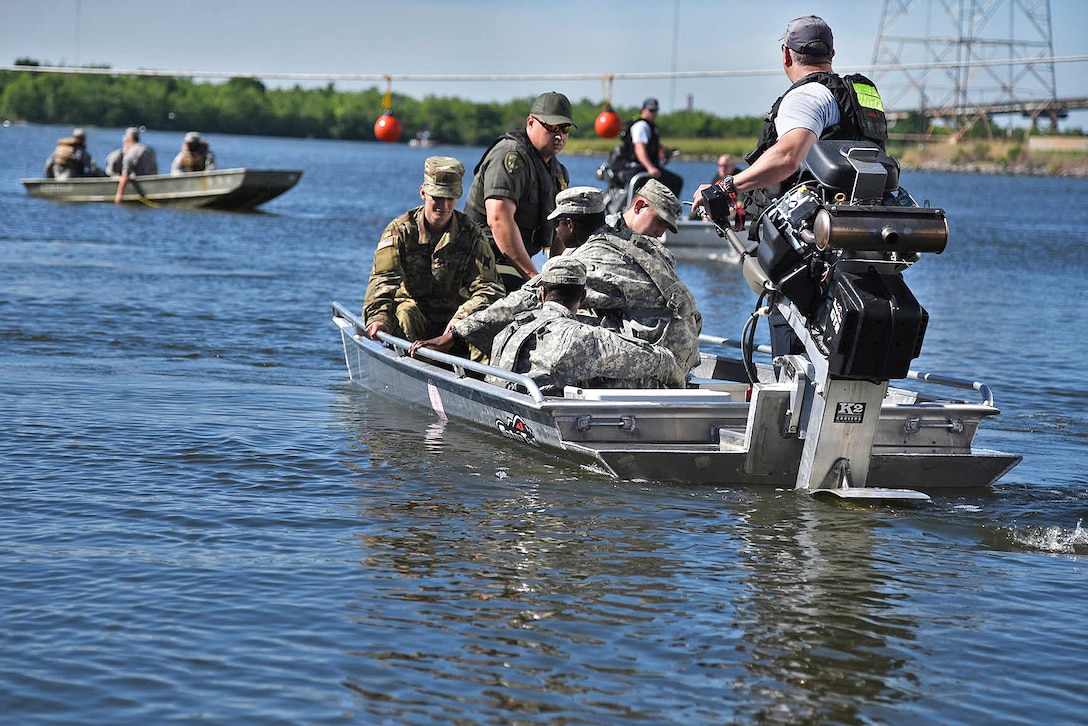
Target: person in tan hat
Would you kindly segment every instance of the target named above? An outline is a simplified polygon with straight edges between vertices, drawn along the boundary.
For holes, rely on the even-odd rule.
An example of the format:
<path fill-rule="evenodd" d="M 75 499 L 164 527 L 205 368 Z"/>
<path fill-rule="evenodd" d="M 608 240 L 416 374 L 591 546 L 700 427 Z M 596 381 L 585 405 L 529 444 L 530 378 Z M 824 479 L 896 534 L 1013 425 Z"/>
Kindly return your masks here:
<path fill-rule="evenodd" d="M 184 138 L 181 151 L 174 158 L 171 165 L 171 174 L 178 174 L 203 171 L 210 171 L 216 168 L 215 154 L 210 150 L 209 143 L 203 138 L 199 132 L 187 132 Z"/>
<path fill-rule="evenodd" d="M 558 194 L 553 218 L 559 235 L 566 239 L 567 251 L 557 259 L 574 258 L 584 263 L 587 272 L 585 309 L 600 319 L 600 327 L 663 347 L 672 353 L 676 367 L 683 374 L 700 363 L 698 338 L 702 328 L 702 319 L 693 295 L 677 274 L 672 254 L 657 239 L 680 215 L 680 203 L 665 186 L 655 180 L 648 182 L 647 196 L 638 196 L 621 216 L 603 224 L 604 193 L 592 187 L 574 187 Z M 459 338 L 482 348 L 490 348 L 499 332 L 524 312 L 540 307 L 540 280 L 535 278 L 489 307 L 455 323 L 445 335 L 413 344 L 412 351 L 422 347 L 448 351 Z M 648 378 L 641 387 L 656 387 L 654 380 Z"/>
<path fill-rule="evenodd" d="M 505 291 L 499 278 L 490 244 L 484 229 L 455 208 L 462 193 L 464 165 L 453 157 L 433 156 L 425 160 L 423 182 L 418 191 L 424 204 L 396 217 L 384 230 L 376 248 L 363 309 L 367 335 L 375 340 L 382 331 L 411 341 L 434 337 L 447 331 L 452 324 L 503 297 Z M 486 351 L 461 344 L 453 352 L 486 362 Z"/>
<path fill-rule="evenodd" d="M 580 246 L 605 223 L 605 201 L 604 194 L 598 188 L 586 186 L 570 187 L 556 195 L 556 208 L 547 218 L 555 224 L 555 232 L 558 242 L 567 250 Z"/>
<path fill-rule="evenodd" d="M 53 152 L 47 160 L 43 172 L 44 178 L 64 179 L 105 175 L 96 165 L 86 146 L 86 134 L 83 128 L 74 128 L 71 137 L 66 137 L 59 139 Z"/>
<path fill-rule="evenodd" d="M 555 194 L 569 186 L 569 172 L 556 158 L 568 142 L 570 129 L 574 126 L 570 101 L 559 92 L 548 92 L 537 97 L 532 104 L 524 127 L 513 130 L 493 142 L 474 169 L 474 178 L 466 199 L 465 213 L 488 229 L 500 268 L 500 274 L 508 292 L 515 290 L 539 273 L 532 257 L 548 248 L 553 256 L 562 253 L 562 247 L 554 242 L 553 226 L 546 221 L 553 209 Z"/>
<path fill-rule="evenodd" d="M 140 141 L 140 129 L 136 127 L 128 127 L 124 133 L 118 161 L 120 176 L 118 187 L 115 194 L 115 203 L 122 203 L 125 191 L 130 179 L 140 176 L 154 175 L 158 174 L 157 156 L 153 148 Z M 113 166 L 108 163 L 108 167 Z"/>
<path fill-rule="evenodd" d="M 587 269 L 582 261 L 569 255 L 550 258 L 544 265 L 537 280 L 541 305 L 516 317 L 495 339 L 491 359 L 492 365 L 530 377 L 545 395 L 562 396 L 565 386 L 603 388 L 677 388 L 685 385 L 685 374 L 667 349 L 645 342 L 627 338 L 607 329 L 579 320 L 577 313 L 586 296 Z M 486 380 L 497 385 L 513 388 L 517 385 L 489 375 Z"/>

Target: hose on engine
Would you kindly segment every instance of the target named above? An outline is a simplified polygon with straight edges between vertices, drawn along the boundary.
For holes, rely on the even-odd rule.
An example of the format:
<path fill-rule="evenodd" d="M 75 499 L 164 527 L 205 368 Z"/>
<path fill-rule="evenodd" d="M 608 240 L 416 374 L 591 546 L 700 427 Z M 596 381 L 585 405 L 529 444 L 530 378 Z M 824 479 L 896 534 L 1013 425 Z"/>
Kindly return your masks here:
<path fill-rule="evenodd" d="M 755 335 L 758 318 L 767 315 L 764 306 L 768 291 L 764 291 L 759 296 L 755 309 L 750 315 L 743 328 L 741 339 L 742 361 L 745 371 L 748 376 L 750 384 L 758 384 L 758 373 L 753 358 L 755 347 Z"/>

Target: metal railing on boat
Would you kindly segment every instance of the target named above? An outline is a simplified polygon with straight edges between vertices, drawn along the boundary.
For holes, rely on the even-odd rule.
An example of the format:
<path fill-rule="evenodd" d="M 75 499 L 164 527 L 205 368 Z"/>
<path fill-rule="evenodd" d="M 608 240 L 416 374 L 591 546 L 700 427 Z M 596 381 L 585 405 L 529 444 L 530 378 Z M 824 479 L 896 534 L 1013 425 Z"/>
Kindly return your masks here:
<path fill-rule="evenodd" d="M 906 378 L 936 385 L 945 386 L 965 390 L 974 390 L 982 396 L 982 405 L 994 406 L 994 397 L 991 388 L 986 384 L 981 382 L 953 377 L 940 374 L 909 370 L 907 373 Z M 739 349 L 743 349 L 743 341 L 704 334 L 700 334 L 700 342 Z M 770 345 L 758 345 L 754 349 L 761 353 L 770 355 L 772 351 Z"/>
<path fill-rule="evenodd" d="M 450 367 L 458 378 L 465 378 L 468 371 L 514 383 L 524 388 L 527 394 L 538 404 L 544 402 L 545 398 L 534 380 L 523 375 L 431 349 L 419 347 L 414 357 L 427 359 Z M 356 335 L 369 340 L 364 322 L 338 302 L 333 302 L 334 317 L 340 317 L 352 325 Z M 379 332 L 378 337 L 381 342 L 394 349 L 402 357 L 408 357 L 411 342 L 384 332 Z"/>

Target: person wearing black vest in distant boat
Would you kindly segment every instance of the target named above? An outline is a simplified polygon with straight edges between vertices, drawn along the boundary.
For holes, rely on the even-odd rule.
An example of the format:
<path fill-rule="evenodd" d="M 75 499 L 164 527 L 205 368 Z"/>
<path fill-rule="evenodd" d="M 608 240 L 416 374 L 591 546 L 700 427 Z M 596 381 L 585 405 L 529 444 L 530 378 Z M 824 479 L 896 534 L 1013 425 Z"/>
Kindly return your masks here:
<path fill-rule="evenodd" d="M 644 170 L 652 178 L 658 179 L 680 199 L 684 178 L 662 166 L 664 150 L 661 145 L 659 132 L 655 124 L 659 109 L 659 103 L 656 98 L 650 97 L 645 99 L 641 108 L 639 118 L 630 123 L 624 133 L 625 145 L 625 153 L 629 158 L 628 162 L 633 168 L 634 174 Z"/>

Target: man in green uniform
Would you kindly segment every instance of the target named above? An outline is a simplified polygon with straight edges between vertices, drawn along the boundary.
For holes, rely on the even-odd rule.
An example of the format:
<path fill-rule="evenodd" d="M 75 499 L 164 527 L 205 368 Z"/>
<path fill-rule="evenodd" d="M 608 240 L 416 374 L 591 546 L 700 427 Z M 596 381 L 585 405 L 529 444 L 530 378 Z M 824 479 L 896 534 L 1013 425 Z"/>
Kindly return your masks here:
<path fill-rule="evenodd" d="M 562 253 L 561 244 L 554 242 L 553 226 L 548 222 L 548 215 L 555 209 L 555 195 L 569 186 L 569 173 L 556 157 L 565 147 L 573 121 L 570 101 L 562 93 L 550 92 L 538 97 L 532 105 L 524 129 L 517 128 L 494 141 L 474 170 L 474 178 L 467 197 L 465 211 L 472 219 L 488 228 L 503 283 L 509 293 L 539 273 L 532 257 L 543 249 L 550 248 L 552 256 Z"/>
<path fill-rule="evenodd" d="M 456 158 L 435 156 L 426 160 L 420 195 L 424 203 L 394 219 L 384 230 L 376 249 L 363 309 L 367 335 L 375 339 L 383 331 L 412 341 L 441 335 L 455 322 L 503 297 L 505 292 L 496 270 L 495 258 L 483 228 L 454 208 L 462 193 L 464 166 Z M 486 354 L 470 346 L 465 350 L 473 360 L 486 361 Z"/>

